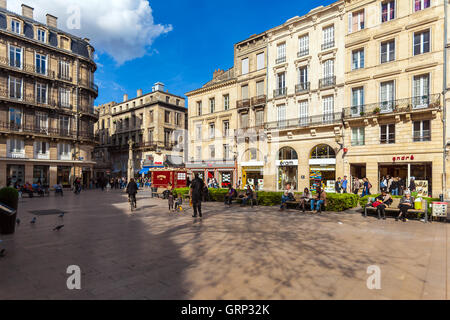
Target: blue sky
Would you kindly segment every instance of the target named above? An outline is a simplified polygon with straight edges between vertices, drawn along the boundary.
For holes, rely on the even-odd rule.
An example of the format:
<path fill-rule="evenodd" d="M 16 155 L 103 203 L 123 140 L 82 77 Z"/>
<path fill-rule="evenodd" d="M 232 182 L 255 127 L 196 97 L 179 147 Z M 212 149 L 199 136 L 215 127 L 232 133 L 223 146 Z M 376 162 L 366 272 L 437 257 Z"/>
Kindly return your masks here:
<path fill-rule="evenodd" d="M 166 84 L 166 88 L 172 93 L 183 96 L 186 92 L 200 87 L 212 78 L 213 71 L 218 68 L 227 69 L 233 66 L 233 45 L 253 34 L 259 33 L 283 23 L 291 17 L 304 15 L 313 8 L 322 5 L 326 6 L 334 1 L 317 0 L 303 1 L 285 0 L 276 2 L 267 0 L 253 1 L 245 1 L 231 0 L 225 2 L 200 0 L 196 1 L 178 0 L 162 1 L 149 1 L 155 24 L 172 25 L 172 30 L 157 37 L 147 51 L 144 57 L 130 60 L 120 65 L 106 52 L 98 52 L 98 61 L 99 68 L 95 75 L 100 88 L 100 93 L 95 105 L 112 101 L 121 102 L 125 92 L 131 98 L 135 97 L 137 89 L 141 88 L 145 93 L 150 91 L 155 82 L 160 81 Z"/>

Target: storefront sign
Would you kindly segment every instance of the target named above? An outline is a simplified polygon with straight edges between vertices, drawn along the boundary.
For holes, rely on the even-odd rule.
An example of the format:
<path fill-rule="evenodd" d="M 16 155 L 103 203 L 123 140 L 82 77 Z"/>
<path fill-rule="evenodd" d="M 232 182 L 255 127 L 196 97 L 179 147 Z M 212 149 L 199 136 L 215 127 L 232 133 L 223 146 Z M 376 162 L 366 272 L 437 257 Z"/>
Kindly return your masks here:
<path fill-rule="evenodd" d="M 393 162 L 402 161 L 414 161 L 415 159 L 414 155 L 410 155 L 412 156 L 394 156 L 393 158 Z"/>
<path fill-rule="evenodd" d="M 294 166 L 298 166 L 298 160 L 277 160 L 277 166 L 281 167 Z"/>

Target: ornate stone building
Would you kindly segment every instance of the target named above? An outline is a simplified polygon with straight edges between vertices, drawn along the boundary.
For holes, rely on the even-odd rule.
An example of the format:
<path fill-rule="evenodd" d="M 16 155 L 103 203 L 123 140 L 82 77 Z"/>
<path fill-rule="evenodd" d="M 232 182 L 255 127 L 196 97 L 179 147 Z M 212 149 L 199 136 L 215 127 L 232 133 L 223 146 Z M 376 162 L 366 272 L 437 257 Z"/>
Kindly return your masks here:
<path fill-rule="evenodd" d="M 0 185 L 29 182 L 34 183 L 40 182 L 51 186 L 59 182 L 68 187 L 75 177 L 81 177 L 85 183 L 92 177 L 94 163 L 91 158 L 95 143 L 93 128 L 98 115 L 94 112 L 94 101 L 98 94 L 98 88 L 94 83 L 94 76 L 96 65 L 93 59 L 94 49 L 89 43 L 89 39 L 81 39 L 58 29 L 57 18 L 48 14 L 46 24 L 35 21 L 33 15 L 33 8 L 22 4 L 22 15 L 11 12 L 6 9 L 6 0 L 0 0 Z"/>

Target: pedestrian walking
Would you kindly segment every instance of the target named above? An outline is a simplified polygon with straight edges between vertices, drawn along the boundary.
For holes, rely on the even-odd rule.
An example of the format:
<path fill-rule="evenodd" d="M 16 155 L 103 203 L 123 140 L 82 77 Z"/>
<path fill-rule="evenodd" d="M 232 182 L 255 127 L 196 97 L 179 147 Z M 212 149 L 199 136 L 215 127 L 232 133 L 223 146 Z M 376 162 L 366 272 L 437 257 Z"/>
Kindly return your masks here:
<path fill-rule="evenodd" d="M 194 180 L 191 182 L 190 189 L 190 198 L 192 202 L 194 213 L 193 218 L 196 218 L 198 214 L 201 219 L 202 216 L 202 208 L 201 206 L 203 194 L 203 190 L 205 186 L 204 181 L 200 179 L 198 174 L 196 172 Z"/>
<path fill-rule="evenodd" d="M 335 183 L 335 192 L 338 194 L 342 193 L 341 192 L 341 178 L 339 177 L 337 181 Z"/>
<path fill-rule="evenodd" d="M 360 194 L 359 193 L 360 187 L 361 189 L 361 184 L 359 178 L 354 178 L 353 187 L 353 193 L 356 195 Z"/>
<path fill-rule="evenodd" d="M 168 186 L 167 191 L 168 199 L 169 211 L 174 211 L 174 200 L 173 191 L 173 187 L 171 183 L 169 183 Z"/>
<path fill-rule="evenodd" d="M 346 194 L 347 193 L 348 183 L 347 176 L 344 176 L 344 179 L 342 180 L 341 185 L 342 193 Z"/>
<path fill-rule="evenodd" d="M 409 189 L 411 193 L 416 191 L 415 177 L 411 177 L 409 188 Z"/>

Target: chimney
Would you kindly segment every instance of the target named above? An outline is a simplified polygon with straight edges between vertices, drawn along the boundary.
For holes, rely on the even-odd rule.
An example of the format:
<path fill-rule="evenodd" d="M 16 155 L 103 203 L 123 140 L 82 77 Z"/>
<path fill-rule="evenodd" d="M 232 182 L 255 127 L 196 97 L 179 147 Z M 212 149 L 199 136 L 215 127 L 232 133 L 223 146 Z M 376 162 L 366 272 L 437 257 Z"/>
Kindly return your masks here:
<path fill-rule="evenodd" d="M 34 19 L 33 12 L 34 10 L 35 9 L 27 5 L 23 4 L 21 5 L 22 9 L 22 16 L 23 16 L 27 18 Z"/>
<path fill-rule="evenodd" d="M 0 9 L 7 9 L 7 0 L 0 0 Z"/>
<path fill-rule="evenodd" d="M 155 83 L 155 84 L 153 88 L 154 90 L 152 91 L 159 91 L 164 92 L 164 84 L 160 82 L 159 82 Z"/>
<path fill-rule="evenodd" d="M 47 21 L 47 26 L 55 28 L 57 28 L 57 22 L 58 18 L 52 15 L 48 14 L 46 15 Z"/>
<path fill-rule="evenodd" d="M 137 97 L 139 97 L 143 95 L 143 90 L 142 89 L 138 89 L 137 92 Z"/>
<path fill-rule="evenodd" d="M 128 101 L 128 94 L 124 94 L 123 98 L 123 102 L 124 102 Z"/>

